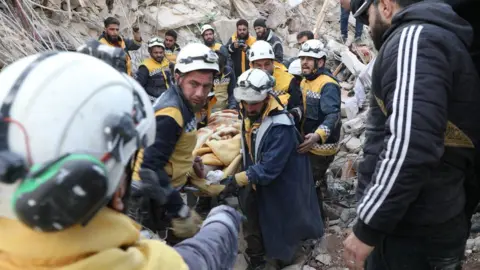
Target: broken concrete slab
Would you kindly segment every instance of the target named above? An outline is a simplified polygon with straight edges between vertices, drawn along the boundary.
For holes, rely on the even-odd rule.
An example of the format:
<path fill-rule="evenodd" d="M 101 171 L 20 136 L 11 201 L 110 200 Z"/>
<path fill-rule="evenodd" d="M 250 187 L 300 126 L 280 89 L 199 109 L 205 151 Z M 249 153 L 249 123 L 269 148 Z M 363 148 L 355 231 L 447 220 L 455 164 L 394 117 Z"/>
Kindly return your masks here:
<path fill-rule="evenodd" d="M 187 25 L 196 24 L 200 23 L 205 20 L 205 16 L 200 12 L 192 10 L 185 6 L 181 4 L 177 4 L 170 8 L 166 6 L 162 6 L 158 7 L 152 6 L 145 10 L 145 21 L 152 26 L 156 26 L 158 30 L 165 30 L 179 28 Z"/>
<path fill-rule="evenodd" d="M 357 57 L 357 56 L 348 50 L 346 51 L 342 51 L 341 54 L 341 60 L 342 62 L 354 76 L 358 76 L 360 73 L 366 69 L 366 65 L 361 62 Z"/>
<path fill-rule="evenodd" d="M 260 13 L 259 12 L 253 3 L 249 0 L 234 0 L 236 1 L 232 1 L 233 6 L 238 14 L 239 14 L 239 18 L 242 18 L 248 20 L 252 20 L 256 19 L 260 17 Z"/>
<path fill-rule="evenodd" d="M 346 149 L 347 148 L 349 152 L 355 153 L 359 153 L 362 146 L 360 139 L 355 137 L 352 137 L 347 141 L 346 145 Z"/>

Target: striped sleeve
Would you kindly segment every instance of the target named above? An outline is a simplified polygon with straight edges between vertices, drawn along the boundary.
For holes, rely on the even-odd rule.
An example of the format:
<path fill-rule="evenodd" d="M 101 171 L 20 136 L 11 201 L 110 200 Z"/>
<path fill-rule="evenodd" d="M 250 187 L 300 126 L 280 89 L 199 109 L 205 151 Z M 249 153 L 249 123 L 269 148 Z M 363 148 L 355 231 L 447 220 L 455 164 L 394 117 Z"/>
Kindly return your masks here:
<path fill-rule="evenodd" d="M 364 191 L 357 208 L 359 221 L 354 228 L 355 235 L 363 242 L 372 246 L 376 244 L 382 234 L 393 231 L 398 223 L 403 217 L 412 202 L 416 200 L 428 176 L 429 168 L 439 161 L 443 153 L 443 135 L 447 122 L 447 96 L 449 76 L 447 69 L 448 61 L 441 48 L 441 44 L 431 39 L 431 33 L 426 32 L 423 25 L 410 25 L 399 32 L 397 37 L 385 44 L 382 62 L 381 87 L 375 94 L 386 105 L 387 117 L 383 150 L 378 159 L 375 170 L 369 185 Z"/>

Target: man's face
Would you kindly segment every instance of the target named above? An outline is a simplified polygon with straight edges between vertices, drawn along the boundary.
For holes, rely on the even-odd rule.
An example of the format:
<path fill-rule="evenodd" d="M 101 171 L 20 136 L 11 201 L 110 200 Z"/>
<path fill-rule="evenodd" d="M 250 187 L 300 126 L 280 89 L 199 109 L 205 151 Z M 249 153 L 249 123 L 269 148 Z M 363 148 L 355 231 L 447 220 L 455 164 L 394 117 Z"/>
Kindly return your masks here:
<path fill-rule="evenodd" d="M 118 40 L 119 32 L 119 25 L 115 24 L 109 24 L 105 29 L 105 31 L 108 37 L 113 41 L 117 41 Z"/>
<path fill-rule="evenodd" d="M 313 74 L 315 71 L 315 59 L 311 57 L 306 56 L 302 56 L 301 58 L 300 56 L 301 62 L 301 66 L 302 74 L 307 75 Z M 325 60 L 322 59 L 318 60 L 318 68 L 323 67 L 324 61 Z"/>
<path fill-rule="evenodd" d="M 172 48 L 174 45 L 176 41 L 174 37 L 166 35 L 165 37 L 164 44 L 167 48 Z"/>
<path fill-rule="evenodd" d="M 255 68 L 261 69 L 273 76 L 274 68 L 273 60 L 269 59 L 259 59 L 261 60 L 257 60 L 253 61 L 252 65 L 254 69 Z"/>
<path fill-rule="evenodd" d="M 203 38 L 205 42 L 205 43 L 210 44 L 214 42 L 214 32 L 212 30 L 208 30 L 203 33 Z"/>
<path fill-rule="evenodd" d="M 373 41 L 374 45 L 377 50 L 381 50 L 380 49 L 383 43 L 383 36 L 388 29 L 390 28 L 390 24 L 385 20 L 379 10 L 380 7 L 381 9 L 384 4 L 380 3 L 377 5 L 373 4 L 369 6 L 368 13 L 368 18 L 370 29 L 370 34 Z"/>
<path fill-rule="evenodd" d="M 248 35 L 248 30 L 247 26 L 243 25 L 239 25 L 238 27 L 237 25 L 237 37 L 240 39 L 247 39 Z"/>
<path fill-rule="evenodd" d="M 264 39 L 266 35 L 267 29 L 263 27 L 259 26 L 258 26 L 254 28 L 258 39 Z"/>
<path fill-rule="evenodd" d="M 213 86 L 213 72 L 209 71 L 192 71 L 182 76 L 176 75 L 176 80 L 183 91 L 184 96 L 190 103 L 194 108 L 202 108 L 206 104 L 208 95 Z"/>
<path fill-rule="evenodd" d="M 265 106 L 268 101 L 268 98 L 264 100 L 257 103 L 250 103 L 250 104 L 243 101 L 242 100 L 242 104 L 246 111 L 247 115 L 247 117 L 252 118 L 254 118 L 259 117 L 263 110 Z"/>
<path fill-rule="evenodd" d="M 308 39 L 308 38 L 307 36 L 303 36 L 298 39 L 297 40 L 299 46 L 303 45 Z"/>
<path fill-rule="evenodd" d="M 150 56 L 156 61 L 160 63 L 163 60 L 164 56 L 164 50 L 163 48 L 159 46 L 156 46 L 151 48 Z"/>

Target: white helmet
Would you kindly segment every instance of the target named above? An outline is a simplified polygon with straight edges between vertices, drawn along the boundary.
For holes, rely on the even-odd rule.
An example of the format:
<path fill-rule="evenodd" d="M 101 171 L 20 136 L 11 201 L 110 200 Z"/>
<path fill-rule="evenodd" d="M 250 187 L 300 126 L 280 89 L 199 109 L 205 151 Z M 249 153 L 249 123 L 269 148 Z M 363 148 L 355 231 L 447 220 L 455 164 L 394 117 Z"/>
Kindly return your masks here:
<path fill-rule="evenodd" d="M 158 37 L 154 37 L 152 38 L 147 42 L 148 48 L 153 48 L 151 47 L 159 46 L 163 48 L 164 50 L 165 48 L 165 46 L 162 39 Z"/>
<path fill-rule="evenodd" d="M 262 40 L 257 40 L 259 41 L 254 42 L 250 48 L 249 51 L 248 59 L 250 62 L 263 59 L 270 59 L 274 60 L 275 58 L 272 46 L 267 42 Z"/>
<path fill-rule="evenodd" d="M 214 28 L 210 25 L 208 24 L 206 24 L 202 26 L 201 29 L 201 35 L 203 35 L 205 31 L 209 30 L 213 30 L 211 31 L 215 32 Z"/>
<path fill-rule="evenodd" d="M 239 102 L 244 101 L 248 103 L 253 103 L 262 101 L 266 99 L 268 92 L 272 90 L 275 84 L 275 79 L 270 75 L 264 71 L 260 69 L 253 68 L 248 70 L 241 74 L 237 80 L 237 85 L 234 91 L 234 96 L 238 103 Z"/>
<path fill-rule="evenodd" d="M 49 52 L 31 56 L 21 59 L 7 67 L 0 73 L 0 109 L 4 118 L 0 119 L 0 136 L 2 140 L 0 152 L 0 163 L 12 171 L 7 175 L 3 171 L 0 180 L 0 217 L 18 218 L 31 227 L 43 230 L 60 230 L 73 225 L 71 220 L 65 223 L 57 218 L 66 216 L 86 223 L 90 219 L 77 211 L 88 212 L 90 218 L 105 205 L 117 189 L 131 157 L 139 147 L 145 147 L 154 143 L 155 131 L 155 121 L 153 108 L 145 91 L 133 78 L 119 72 L 104 62 L 91 56 L 74 52 Z M 23 190 L 22 188 L 29 179 L 48 179 L 44 182 L 33 181 L 43 188 Z M 21 161 L 22 166 L 12 167 L 13 162 L 6 163 L 5 156 Z M 26 205 L 23 199 L 28 199 L 29 214 L 24 213 Z M 27 176 L 19 167 L 31 170 Z M 15 198 L 15 212 L 11 207 Z M 54 217 L 47 214 L 55 210 Z M 72 179 L 79 180 L 73 186 Z M 38 226 L 33 220 L 43 224 Z M 38 218 L 38 212 L 44 213 Z M 63 188 L 64 194 L 58 188 Z M 80 166 L 84 171 L 79 172 Z"/>
<path fill-rule="evenodd" d="M 217 54 L 205 45 L 200 43 L 190 43 L 181 49 L 176 59 L 175 69 L 183 73 L 186 73 L 197 70 L 212 70 L 217 72 L 219 71 L 218 58 Z"/>
<path fill-rule="evenodd" d="M 295 59 L 297 60 L 292 61 L 289 66 L 288 69 L 288 73 L 292 74 L 293 75 L 297 75 L 301 76 L 302 75 L 301 64 L 301 60 L 299 59 Z"/>
<path fill-rule="evenodd" d="M 312 40 L 308 40 L 304 43 L 302 44 L 298 57 L 300 57 L 305 56 L 314 58 L 319 59 L 326 57 L 326 53 L 323 51 L 324 47 L 324 45 L 321 41 L 313 39 Z"/>

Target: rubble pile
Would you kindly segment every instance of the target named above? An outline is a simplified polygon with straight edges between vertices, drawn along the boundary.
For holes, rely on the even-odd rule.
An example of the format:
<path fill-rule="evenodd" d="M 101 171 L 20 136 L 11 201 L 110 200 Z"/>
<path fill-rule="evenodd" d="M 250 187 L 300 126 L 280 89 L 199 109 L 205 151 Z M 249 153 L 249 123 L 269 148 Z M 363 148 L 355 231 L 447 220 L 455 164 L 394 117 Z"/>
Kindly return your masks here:
<path fill-rule="evenodd" d="M 236 29 L 235 22 L 242 17 L 251 23 L 250 31 L 254 34 L 253 21 L 259 17 L 267 18 L 267 25 L 282 39 L 286 58 L 298 55 L 296 36 L 298 32 L 313 29 L 316 21 L 321 17 L 323 19 L 317 30 L 322 40 L 340 40 L 340 32 L 339 19 L 340 7 L 337 0 L 208 0 L 204 1 L 188 0 L 28 0 L 24 1 L 12 0 L 2 0 L 0 4 L 0 64 L 6 65 L 24 56 L 51 49 L 72 50 L 89 38 L 97 38 L 103 29 L 103 20 L 110 16 L 118 18 L 121 24 L 119 29 L 126 38 L 132 36 L 132 25 L 137 24 L 145 40 L 154 35 L 163 36 L 167 30 L 174 29 L 178 34 L 178 42 L 181 47 L 189 42 L 200 42 L 200 27 L 208 22 L 216 28 L 218 39 L 226 43 Z M 146 47 L 131 53 L 135 67 L 147 54 Z M 353 35 L 354 18 L 352 22 L 351 30 Z"/>

